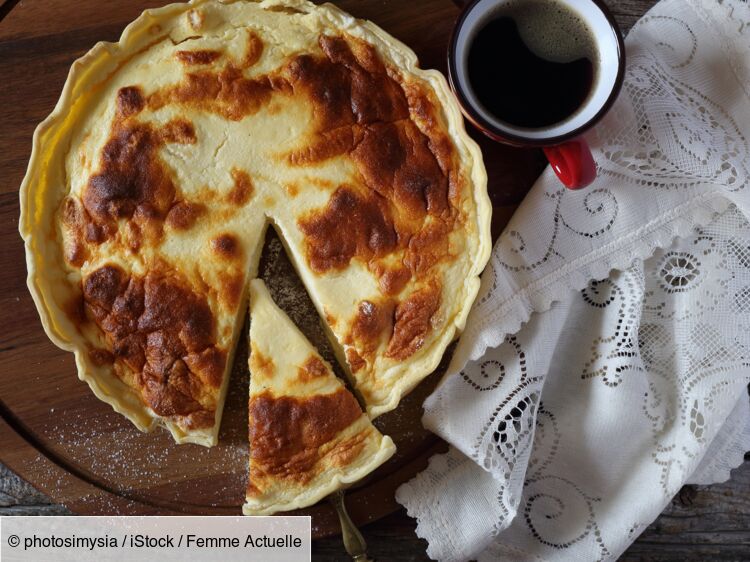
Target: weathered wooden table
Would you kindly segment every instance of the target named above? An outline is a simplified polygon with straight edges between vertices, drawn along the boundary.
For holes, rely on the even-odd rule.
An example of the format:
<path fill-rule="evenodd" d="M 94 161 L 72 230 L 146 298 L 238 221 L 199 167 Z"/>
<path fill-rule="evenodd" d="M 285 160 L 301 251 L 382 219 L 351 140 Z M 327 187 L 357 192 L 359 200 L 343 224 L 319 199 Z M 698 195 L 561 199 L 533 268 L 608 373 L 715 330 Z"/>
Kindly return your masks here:
<path fill-rule="evenodd" d="M 690 487 L 683 489 L 661 516 L 647 529 L 622 558 L 628 561 L 643 560 L 656 561 L 750 560 L 750 459 L 746 456 L 746 462 L 732 473 L 732 479 L 727 483 L 706 487 Z M 369 552 L 375 559 L 399 561 L 428 559 L 425 554 L 426 543 L 414 535 L 415 523 L 401 511 L 367 526 L 363 530 L 370 547 Z M 0 464 L 0 515 L 48 515 L 69 513 L 64 506 L 55 504 Z M 654 4 L 654 0 L 607 0 L 623 30 L 627 31 L 640 16 Z M 347 560 L 338 537 L 314 542 L 314 555 L 316 560 Z M 13 10 L 26 7 L 31 0 L 0 0 L 0 21 Z M 54 41 L 55 22 L 52 18 L 40 24 Z M 82 22 L 83 27 L 90 30 L 93 38 L 100 38 L 96 22 Z M 106 36 L 116 35 L 120 30 L 106 28 Z M 2 202 L 15 195 L 4 189 Z M 71 12 L 58 17 L 76 17 Z M 107 3 L 102 3 L 102 9 L 107 10 Z"/>

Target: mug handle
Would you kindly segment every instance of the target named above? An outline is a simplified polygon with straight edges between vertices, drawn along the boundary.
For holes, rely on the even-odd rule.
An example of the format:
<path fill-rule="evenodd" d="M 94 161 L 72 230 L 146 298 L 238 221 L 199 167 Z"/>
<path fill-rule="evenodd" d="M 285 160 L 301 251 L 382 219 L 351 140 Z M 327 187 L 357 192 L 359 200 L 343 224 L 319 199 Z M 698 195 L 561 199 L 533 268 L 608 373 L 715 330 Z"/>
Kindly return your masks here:
<path fill-rule="evenodd" d="M 596 177 L 596 167 L 588 144 L 581 136 L 558 145 L 546 147 L 543 150 L 553 170 L 560 180 L 567 188 L 575 190 L 588 186 Z"/>

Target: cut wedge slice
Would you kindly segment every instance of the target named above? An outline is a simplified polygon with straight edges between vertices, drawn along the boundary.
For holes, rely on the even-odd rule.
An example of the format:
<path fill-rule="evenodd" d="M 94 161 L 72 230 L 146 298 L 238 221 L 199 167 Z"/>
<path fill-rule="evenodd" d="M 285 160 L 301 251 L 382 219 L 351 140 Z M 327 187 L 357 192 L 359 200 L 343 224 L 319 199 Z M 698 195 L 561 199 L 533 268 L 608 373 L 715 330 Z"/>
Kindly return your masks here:
<path fill-rule="evenodd" d="M 355 399 L 307 339 L 287 316 L 273 301 L 263 282 L 256 279 L 250 283 L 250 339 L 249 444 L 250 448 L 248 485 L 243 514 L 248 515 L 265 515 L 309 506 L 331 493 L 363 478 L 393 455 L 395 447 L 391 439 L 378 431 Z"/>

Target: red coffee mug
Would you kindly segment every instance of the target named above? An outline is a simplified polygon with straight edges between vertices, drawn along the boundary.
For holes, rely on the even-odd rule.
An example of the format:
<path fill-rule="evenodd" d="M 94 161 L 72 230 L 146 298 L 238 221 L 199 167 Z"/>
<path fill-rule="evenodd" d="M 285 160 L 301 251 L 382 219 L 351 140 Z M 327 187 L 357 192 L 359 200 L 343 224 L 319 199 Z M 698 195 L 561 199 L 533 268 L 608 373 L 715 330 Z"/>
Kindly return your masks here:
<path fill-rule="evenodd" d="M 591 92 L 581 108 L 562 121 L 543 128 L 522 128 L 507 123 L 490 114 L 475 97 L 469 81 L 466 60 L 469 45 L 476 31 L 483 26 L 492 12 L 509 0 L 474 0 L 467 3 L 455 0 L 463 9 L 455 25 L 449 47 L 448 58 L 449 81 L 466 118 L 485 134 L 494 140 L 518 147 L 538 147 L 542 148 L 552 168 L 565 186 L 571 189 L 579 189 L 590 184 L 596 178 L 596 167 L 587 143 L 582 135 L 599 121 L 613 104 L 621 88 L 625 69 L 625 52 L 621 33 L 613 17 L 604 4 L 598 0 L 555 0 L 577 13 L 590 29 L 597 44 L 599 55 L 598 69 Z M 508 87 L 513 87 L 510 81 Z"/>

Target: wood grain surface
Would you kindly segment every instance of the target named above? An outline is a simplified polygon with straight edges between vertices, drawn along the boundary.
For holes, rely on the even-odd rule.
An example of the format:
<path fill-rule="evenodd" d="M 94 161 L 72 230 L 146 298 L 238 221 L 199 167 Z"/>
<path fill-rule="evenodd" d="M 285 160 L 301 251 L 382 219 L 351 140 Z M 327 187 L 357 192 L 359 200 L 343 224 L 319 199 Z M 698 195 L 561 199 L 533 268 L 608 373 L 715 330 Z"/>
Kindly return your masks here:
<path fill-rule="evenodd" d="M 72 61 L 84 54 L 97 40 L 117 40 L 123 28 L 143 10 L 160 5 L 163 0 L 139 0 L 102 4 L 97 0 L 47 0 L 43 2 L 18 2 L 0 24 L 0 74 L 5 82 L 0 93 L 0 123 L 3 145 L 0 149 L 0 217 L 0 244 L 3 250 L 0 290 L 4 345 L 0 360 L 0 426 L 0 458 L 26 479 L 75 513 L 235 514 L 242 504 L 247 460 L 247 350 L 243 339 L 236 357 L 218 445 L 209 449 L 193 445 L 175 446 L 166 431 L 141 434 L 77 380 L 73 356 L 56 348 L 44 335 L 26 287 L 23 247 L 17 232 L 18 190 L 29 154 L 29 143 L 34 127 L 53 109 Z M 421 427 L 421 404 L 439 379 L 448 359 L 447 354 L 441 367 L 401 403 L 398 409 L 378 418 L 375 424 L 397 444 L 397 452 L 391 460 L 347 493 L 347 504 L 355 523 L 367 523 L 397 509 L 394 489 L 426 466 L 427 459 L 442 446 L 440 440 Z M 423 66 L 444 69 L 447 41 L 458 9 L 447 0 L 423 0 L 405 3 L 398 0 L 351 0 L 341 2 L 342 7 L 359 17 L 371 19 L 415 49 Z M 266 241 L 260 271 L 274 298 L 333 364 L 334 358 L 315 311 L 277 239 L 271 231 Z M 481 138 L 491 176 L 490 189 L 495 205 L 495 231 L 496 235 L 545 164 L 539 153 L 508 148 Z M 303 512 L 312 514 L 314 535 L 322 536 L 338 530 L 337 518 L 326 501 Z"/>
<path fill-rule="evenodd" d="M 0 427 L 0 459 L 75 513 L 237 514 L 244 498 L 247 456 L 247 347 L 243 337 L 236 357 L 218 445 L 209 449 L 193 445 L 175 446 L 164 430 L 143 435 L 77 380 L 73 356 L 56 348 L 43 334 L 26 286 L 23 247 L 17 232 L 18 190 L 29 154 L 29 141 L 34 128 L 53 108 L 72 61 L 79 57 L 98 40 L 116 40 L 124 27 L 144 9 L 160 5 L 163 1 L 143 0 L 102 4 L 96 0 L 77 0 L 74 15 L 68 0 L 18 3 L 0 24 L 0 75 L 6 81 L 0 93 L 0 123 L 2 128 L 0 206 L 0 244 L 3 249 L 0 288 L 4 346 L 0 359 Z M 361 524 L 395 511 L 394 489 L 426 466 L 427 459 L 443 445 L 438 438 L 421 428 L 421 404 L 441 375 L 441 369 L 402 402 L 398 410 L 379 417 L 375 424 L 397 444 L 397 453 L 385 465 L 347 493 L 347 504 L 354 521 Z M 457 8 L 442 0 L 402 3 L 398 1 L 365 0 L 344 2 L 343 7 L 361 17 L 372 19 L 414 47 L 427 67 L 443 64 L 447 38 Z M 268 235 L 259 270 L 273 296 L 328 360 L 336 362 L 309 298 L 273 232 Z M 542 163 L 537 154 L 491 146 L 497 151 L 494 193 L 498 194 L 498 217 L 503 217 L 502 206 L 512 209 L 539 172 Z M 313 534 L 322 536 L 339 530 L 338 520 L 327 501 L 303 511 L 313 516 Z"/>
<path fill-rule="evenodd" d="M 9 396 L 25 396 L 24 418 L 44 429 L 44 438 L 53 443 L 64 437 L 66 454 L 89 460 L 81 476 L 85 479 L 91 469 L 105 473 L 113 468 L 97 466 L 98 457 L 85 449 L 95 446 L 109 447 L 109 463 L 119 462 L 111 445 L 123 427 L 122 421 L 91 396 L 87 388 L 76 381 L 71 356 L 56 349 L 45 337 L 23 282 L 25 275 L 22 245 L 17 233 L 17 191 L 27 163 L 32 129 L 54 107 L 70 63 L 99 40 L 116 40 L 124 26 L 144 9 L 164 4 L 161 0 L 122 0 L 103 3 L 97 0 L 0 0 L 0 53 L 0 218 L 0 318 L 5 330 L 0 342 L 0 407 L 8 409 Z M 727 484 L 686 490 L 626 553 L 622 560 L 750 560 L 750 462 L 745 463 Z M 456 9 L 448 0 L 345 0 L 336 3 L 356 16 L 371 19 L 412 47 L 418 53 L 422 66 L 444 70 L 445 48 Z M 544 164 L 539 152 L 509 149 L 477 137 L 483 149 L 491 181 L 491 193 L 494 205 L 493 232 L 498 234 Z M 426 560 L 424 543 L 414 535 L 414 522 L 400 511 L 363 528 L 373 556 L 379 560 Z M 0 465 L 0 514 L 57 514 L 69 512 Z M 44 457 L 23 456 L 27 479 L 35 473 L 48 484 L 52 481 L 65 493 L 67 505 L 76 508 L 81 501 L 100 501 L 99 510 L 128 509 L 110 496 L 96 500 L 85 497 L 88 491 L 79 478 Z M 403 413 L 393 417 L 386 430 L 416 443 L 423 451 L 435 444 L 414 425 L 422 398 L 429 390 L 428 382 L 408 407 L 412 419 L 404 419 Z M 652 5 L 654 0 L 608 1 L 622 29 L 627 29 Z M 314 542 L 315 560 L 346 560 L 339 537 Z M 284 279 L 277 269 L 287 267 L 271 239 L 264 258 L 267 276 Z M 96 442 L 63 435 L 83 415 Z M 159 451 L 170 444 L 159 437 L 142 453 L 144 462 L 162 464 Z M 243 432 L 228 436 L 223 428 L 223 438 L 236 445 L 235 462 L 244 463 Z M 24 444 L 7 437 L 11 431 L 0 423 L 3 452 L 21 450 Z M 3 383 L 9 373 L 23 373 L 21 388 L 7 394 Z M 127 473 L 136 489 L 145 477 L 131 466 Z M 243 417 L 241 386 L 235 397 L 238 421 Z M 235 475 L 211 474 L 210 478 L 223 478 L 230 489 Z M 181 489 L 183 494 L 201 483 L 191 479 Z M 293 305 L 290 312 L 304 318 L 304 307 Z M 160 489 L 167 498 L 176 491 L 168 486 Z M 163 483 L 148 487 L 151 492 L 158 492 Z M 207 458 L 192 459 L 205 467 Z M 60 414 L 71 409 L 73 416 L 66 418 Z M 39 393 L 40 382 L 50 387 Z M 278 286 L 277 298 L 287 289 Z M 85 400 L 86 408 L 80 411 L 81 400 Z M 232 493 L 226 495 L 230 507 Z"/>

